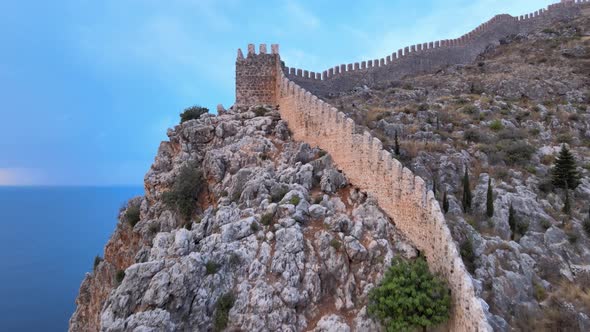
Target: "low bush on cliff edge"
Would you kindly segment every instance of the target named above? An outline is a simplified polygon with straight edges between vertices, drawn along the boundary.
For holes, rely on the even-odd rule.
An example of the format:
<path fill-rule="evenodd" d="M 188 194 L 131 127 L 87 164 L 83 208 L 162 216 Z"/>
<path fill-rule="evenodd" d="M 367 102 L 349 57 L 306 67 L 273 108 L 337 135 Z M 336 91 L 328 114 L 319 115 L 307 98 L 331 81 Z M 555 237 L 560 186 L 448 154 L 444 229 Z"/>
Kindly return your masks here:
<path fill-rule="evenodd" d="M 207 108 L 199 106 L 192 106 L 185 109 L 184 110 L 180 115 L 181 120 L 181 124 L 187 121 L 200 118 L 200 116 L 209 112 Z"/>
<path fill-rule="evenodd" d="M 127 205 L 125 212 L 125 220 L 133 227 L 139 222 L 140 218 L 140 204 L 136 203 L 132 204 Z"/>
<path fill-rule="evenodd" d="M 408 331 L 420 327 L 424 329 L 428 327 L 438 325 L 448 320 L 450 307 L 450 291 L 442 280 L 431 274 L 423 257 L 411 262 L 407 262 L 400 259 L 395 259 L 379 285 L 370 291 L 369 298 L 368 313 L 381 322 L 387 331 Z"/>
<path fill-rule="evenodd" d="M 213 319 L 213 331 L 222 331 L 226 328 L 228 324 L 229 312 L 233 306 L 235 301 L 234 295 L 230 293 L 226 293 L 219 298 L 216 303 L 216 308 L 215 313 Z"/>
<path fill-rule="evenodd" d="M 180 213 L 182 217 L 188 220 L 195 210 L 198 196 L 201 191 L 204 187 L 204 179 L 202 171 L 193 164 L 191 163 L 182 167 L 170 191 L 163 193 L 162 197 L 164 202 L 169 208 L 174 209 Z"/>

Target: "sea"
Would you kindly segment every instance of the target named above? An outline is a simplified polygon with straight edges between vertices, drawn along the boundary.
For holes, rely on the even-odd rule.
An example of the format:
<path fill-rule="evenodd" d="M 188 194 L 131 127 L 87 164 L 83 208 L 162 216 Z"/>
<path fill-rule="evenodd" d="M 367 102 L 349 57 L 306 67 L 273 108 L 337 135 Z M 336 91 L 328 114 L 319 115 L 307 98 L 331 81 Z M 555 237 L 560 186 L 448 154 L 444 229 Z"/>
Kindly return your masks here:
<path fill-rule="evenodd" d="M 104 246 L 115 228 L 117 221 L 116 217 L 119 209 L 129 198 L 143 194 L 143 187 L 0 187 L 0 331 L 20 332 L 53 331 L 67 331 L 69 319 L 75 309 L 75 300 L 80 285 L 86 273 L 92 271 L 94 256 L 103 254 Z"/>

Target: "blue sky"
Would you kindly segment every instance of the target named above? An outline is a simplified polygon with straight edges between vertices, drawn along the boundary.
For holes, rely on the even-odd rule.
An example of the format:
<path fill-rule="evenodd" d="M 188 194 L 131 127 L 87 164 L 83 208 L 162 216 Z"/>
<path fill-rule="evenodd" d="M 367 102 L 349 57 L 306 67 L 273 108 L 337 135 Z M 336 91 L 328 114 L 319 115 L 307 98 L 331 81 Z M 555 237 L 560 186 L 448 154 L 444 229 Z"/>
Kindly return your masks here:
<path fill-rule="evenodd" d="M 288 66 L 321 71 L 338 64 L 381 57 L 410 44 L 458 37 L 498 13 L 517 15 L 531 12 L 556 1 L 534 0 L 356 1 L 289 0 L 285 1 L 207 0 L 59 0 L 53 1 L 3 0 L 0 4 L 0 177 L 0 185 L 140 185 L 161 141 L 166 139 L 166 129 L 178 123 L 178 114 L 184 107 L 199 104 L 214 110 L 218 102 L 228 107 L 234 102 L 234 64 L 237 48 L 245 48 L 248 43 L 279 43 L 282 58 Z"/>

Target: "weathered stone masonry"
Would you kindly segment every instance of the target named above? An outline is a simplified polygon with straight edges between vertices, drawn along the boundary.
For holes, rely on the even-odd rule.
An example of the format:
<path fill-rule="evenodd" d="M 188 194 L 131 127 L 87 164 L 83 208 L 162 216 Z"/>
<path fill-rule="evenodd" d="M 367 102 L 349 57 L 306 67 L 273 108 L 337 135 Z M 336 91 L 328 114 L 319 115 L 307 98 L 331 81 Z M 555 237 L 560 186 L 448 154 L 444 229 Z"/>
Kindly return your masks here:
<path fill-rule="evenodd" d="M 273 45 L 271 54 L 266 54 L 266 45 L 261 45 L 259 54 L 255 54 L 254 45 L 249 45 L 246 59 L 239 50 L 236 65 L 236 106 L 246 106 L 260 104 L 279 105 L 279 111 L 293 133 L 294 138 L 319 147 L 330 153 L 336 164 L 352 183 L 375 197 L 381 207 L 392 219 L 398 228 L 424 253 L 432 270 L 445 278 L 451 288 L 453 305 L 449 327 L 450 331 L 491 331 L 486 316 L 486 304 L 476 296 L 470 276 L 467 272 L 453 240 L 438 202 L 431 191 L 426 188 L 424 181 L 405 168 L 386 151 L 382 149 L 382 143 L 368 133 L 357 134 L 352 120 L 316 96 L 350 89 L 360 83 L 374 84 L 450 64 L 466 62 L 473 59 L 491 43 L 510 34 L 528 31 L 554 20 L 561 20 L 579 14 L 581 6 L 586 6 L 590 0 L 576 2 L 568 1 L 553 5 L 548 9 L 517 18 L 507 15 L 497 16 L 486 24 L 457 40 L 436 42 L 408 48 L 392 57 L 360 64 L 342 65 L 323 75 L 282 67 L 277 45 Z"/>

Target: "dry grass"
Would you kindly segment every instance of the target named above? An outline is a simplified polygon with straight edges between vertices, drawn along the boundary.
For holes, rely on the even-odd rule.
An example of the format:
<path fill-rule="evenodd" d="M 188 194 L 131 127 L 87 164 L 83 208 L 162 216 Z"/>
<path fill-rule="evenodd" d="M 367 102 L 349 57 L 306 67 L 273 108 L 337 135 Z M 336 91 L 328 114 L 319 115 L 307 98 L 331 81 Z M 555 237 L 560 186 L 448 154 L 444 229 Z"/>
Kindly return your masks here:
<path fill-rule="evenodd" d="M 405 151 L 410 158 L 415 158 L 418 154 L 418 153 L 422 151 L 432 153 L 444 153 L 446 150 L 446 146 L 441 143 L 430 141 L 424 141 L 404 140 L 400 140 L 400 145 L 401 149 Z"/>

